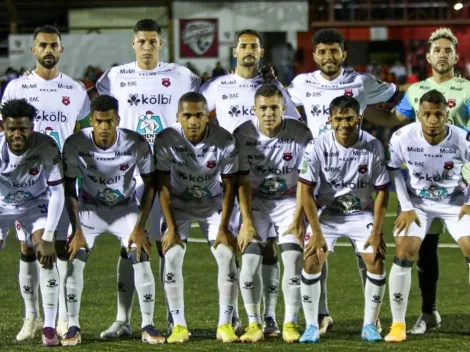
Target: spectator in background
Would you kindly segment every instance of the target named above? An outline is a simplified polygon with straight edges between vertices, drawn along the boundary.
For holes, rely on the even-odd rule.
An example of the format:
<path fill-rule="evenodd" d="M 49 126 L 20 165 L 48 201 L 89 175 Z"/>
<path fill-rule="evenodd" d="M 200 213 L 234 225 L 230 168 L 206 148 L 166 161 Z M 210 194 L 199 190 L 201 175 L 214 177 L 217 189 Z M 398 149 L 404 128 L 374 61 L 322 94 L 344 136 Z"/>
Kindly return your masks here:
<path fill-rule="evenodd" d="M 394 74 L 397 82 L 399 84 L 403 84 L 406 82 L 407 78 L 407 74 L 405 66 L 399 61 L 396 61 L 394 65 L 390 68 L 390 72 Z"/>
<path fill-rule="evenodd" d="M 418 75 L 418 71 L 417 68 L 413 67 L 412 70 L 412 74 L 407 77 L 406 85 L 407 84 L 411 84 L 415 83 L 419 81 Z"/>
<path fill-rule="evenodd" d="M 212 78 L 214 78 L 225 75 L 227 74 L 226 70 L 222 67 L 220 62 L 217 62 L 215 67 L 212 72 Z"/>
<path fill-rule="evenodd" d="M 201 77 L 201 84 L 210 79 L 211 79 L 211 78 L 208 73 L 209 72 L 204 72 L 202 76 Z"/>

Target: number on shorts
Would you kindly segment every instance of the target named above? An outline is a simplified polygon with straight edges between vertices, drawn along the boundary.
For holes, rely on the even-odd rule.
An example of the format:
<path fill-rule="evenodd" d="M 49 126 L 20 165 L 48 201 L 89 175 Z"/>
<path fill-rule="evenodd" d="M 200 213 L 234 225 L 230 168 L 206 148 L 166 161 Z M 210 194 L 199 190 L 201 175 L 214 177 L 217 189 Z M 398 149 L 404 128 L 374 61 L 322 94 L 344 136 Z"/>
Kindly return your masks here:
<path fill-rule="evenodd" d="M 47 204 L 43 204 L 38 206 L 41 210 L 39 211 L 42 213 L 47 213 L 48 211 L 48 206 Z"/>

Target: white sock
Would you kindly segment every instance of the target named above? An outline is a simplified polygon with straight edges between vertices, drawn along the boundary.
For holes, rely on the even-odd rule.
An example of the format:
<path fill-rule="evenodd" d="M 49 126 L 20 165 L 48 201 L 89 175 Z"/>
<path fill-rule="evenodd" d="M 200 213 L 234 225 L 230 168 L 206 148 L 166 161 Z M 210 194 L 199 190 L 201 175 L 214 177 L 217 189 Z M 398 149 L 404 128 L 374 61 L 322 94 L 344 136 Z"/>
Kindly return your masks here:
<path fill-rule="evenodd" d="M 59 286 L 59 278 L 57 270 L 55 266 L 51 269 L 44 269 L 42 266 L 40 269 L 40 286 L 43 306 L 44 314 L 44 328 L 55 328 L 56 324 L 56 318 L 58 306 Z"/>
<path fill-rule="evenodd" d="M 275 320 L 275 310 L 276 308 L 279 290 L 280 270 L 280 264 L 276 257 L 276 263 L 268 265 L 262 264 L 263 295 L 264 301 L 264 317 L 271 317 Z"/>
<path fill-rule="evenodd" d="M 389 290 L 390 302 L 391 310 L 393 318 L 393 323 L 398 322 L 405 324 L 405 319 L 408 301 L 409 292 L 411 287 L 411 267 L 405 267 L 398 265 L 394 263 L 392 266 L 389 277 Z"/>
<path fill-rule="evenodd" d="M 142 328 L 148 325 L 153 325 L 153 321 L 155 302 L 155 282 L 149 260 L 144 262 L 139 262 L 133 265 L 135 272 L 135 287 L 138 294 L 140 306 L 142 317 Z"/>
<path fill-rule="evenodd" d="M 237 269 L 235 263 L 235 255 L 229 248 L 224 245 L 219 244 L 216 249 L 211 246 L 211 250 L 217 262 L 218 268 L 218 280 L 217 278 L 219 295 L 219 319 L 218 326 L 226 324 L 231 324 L 232 320 L 232 314 L 233 312 L 238 289 L 238 282 Z"/>
<path fill-rule="evenodd" d="M 59 320 L 67 320 L 67 313 L 66 290 L 66 281 L 68 265 L 68 261 L 58 258 L 56 264 L 59 276 L 59 307 L 58 314 Z"/>
<path fill-rule="evenodd" d="M 117 270 L 117 280 L 118 284 L 117 301 L 117 316 L 116 320 L 130 324 L 130 322 L 132 311 L 134 294 L 135 290 L 134 281 L 134 270 L 131 259 L 125 258 L 120 256 L 118 261 Z"/>
<path fill-rule="evenodd" d="M 301 304 L 301 292 L 300 288 L 302 267 L 302 252 L 299 250 L 286 250 L 281 253 L 284 269 L 282 281 L 282 288 L 284 297 L 285 311 L 284 324 L 291 322 L 296 323 Z"/>
<path fill-rule="evenodd" d="M 261 271 L 262 255 L 248 253 L 242 255 L 242 266 L 240 276 L 240 287 L 246 311 L 249 319 L 249 323 L 261 323 L 261 312 L 260 305 L 261 307 L 262 282 Z"/>
<path fill-rule="evenodd" d="M 168 324 L 173 323 L 173 319 L 168 304 L 168 300 L 166 296 L 165 286 L 164 286 L 165 266 L 165 257 L 160 256 L 160 252 L 159 254 L 159 274 L 160 284 L 162 289 L 164 293 L 166 310 L 167 318 L 167 322 Z"/>
<path fill-rule="evenodd" d="M 367 276 L 368 276 L 364 291 L 365 297 L 365 304 L 364 321 L 363 326 L 370 325 L 375 323 L 379 315 L 382 302 L 385 291 L 386 285 L 386 275 L 385 273 L 378 275 L 367 272 Z"/>
<path fill-rule="evenodd" d="M 357 260 L 358 270 L 360 277 L 363 289 L 365 290 L 366 282 L 367 284 L 367 276 L 368 272 L 367 271 L 367 267 L 364 261 L 361 256 L 357 256 Z"/>
<path fill-rule="evenodd" d="M 232 314 L 232 318 L 235 319 L 240 319 L 239 314 L 238 302 L 239 292 L 239 287 L 237 284 L 236 296 L 235 294 L 234 303 L 234 309 Z M 237 257 L 235 255 L 235 263 L 237 270 L 237 277 L 239 280 L 241 270 L 238 263 Z"/>
<path fill-rule="evenodd" d="M 68 327 L 76 326 L 80 328 L 79 319 L 81 300 L 84 284 L 83 271 L 84 273 L 85 262 L 77 258 L 72 260 L 70 264 L 70 268 L 66 283 L 67 299 L 68 323 Z"/>
<path fill-rule="evenodd" d="M 21 254 L 21 257 L 19 267 L 19 283 L 21 294 L 23 298 L 25 307 L 25 318 L 40 318 L 38 301 L 39 289 L 39 265 L 36 259 L 36 254 L 29 256 Z"/>
<path fill-rule="evenodd" d="M 326 260 L 322 268 L 320 281 L 320 285 L 321 293 L 320 295 L 318 312 L 321 315 L 329 315 L 328 304 L 327 290 L 328 268 L 328 261 Z"/>
<path fill-rule="evenodd" d="M 302 305 L 304 313 L 307 326 L 312 325 L 318 327 L 318 312 L 319 300 L 321 293 L 320 281 L 321 273 L 313 274 L 309 274 L 302 270 L 301 283 L 301 287 Z"/>
<path fill-rule="evenodd" d="M 183 262 L 185 253 L 185 249 L 178 245 L 175 245 L 166 252 L 165 257 L 165 289 L 169 307 L 173 318 L 174 325 L 180 325 L 185 327 L 187 326 L 184 314 L 184 282 L 182 272 Z"/>

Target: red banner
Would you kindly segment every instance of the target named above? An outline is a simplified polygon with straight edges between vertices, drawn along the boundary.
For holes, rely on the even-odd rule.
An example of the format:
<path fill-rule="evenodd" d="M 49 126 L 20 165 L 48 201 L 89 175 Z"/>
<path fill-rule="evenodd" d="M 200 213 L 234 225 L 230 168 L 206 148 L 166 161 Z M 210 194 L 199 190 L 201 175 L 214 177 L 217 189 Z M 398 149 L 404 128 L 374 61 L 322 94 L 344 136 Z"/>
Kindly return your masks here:
<path fill-rule="evenodd" d="M 208 58 L 217 58 L 219 46 L 218 37 L 218 19 L 180 19 L 180 58 L 195 58 L 199 57 Z"/>

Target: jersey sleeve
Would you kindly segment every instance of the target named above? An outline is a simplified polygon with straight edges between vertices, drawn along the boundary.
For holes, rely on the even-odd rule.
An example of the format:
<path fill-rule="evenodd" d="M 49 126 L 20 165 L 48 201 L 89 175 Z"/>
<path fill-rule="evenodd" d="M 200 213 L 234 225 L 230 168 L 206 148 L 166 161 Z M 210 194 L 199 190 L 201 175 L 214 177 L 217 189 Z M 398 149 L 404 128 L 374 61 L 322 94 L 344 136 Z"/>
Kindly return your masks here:
<path fill-rule="evenodd" d="M 250 166 L 248 160 L 248 156 L 245 149 L 246 148 L 245 143 L 245 141 L 241 132 L 239 128 L 238 128 L 234 131 L 233 135 L 235 139 L 236 145 L 237 151 L 238 149 L 239 169 L 239 173 L 244 174 L 248 174 L 250 170 Z"/>
<path fill-rule="evenodd" d="M 299 177 L 299 181 L 305 184 L 313 186 L 319 181 L 321 166 L 320 160 L 318 156 L 318 148 L 314 140 L 311 140 L 305 149 L 301 164 L 299 171 L 300 173 Z"/>
<path fill-rule="evenodd" d="M 85 90 L 84 102 L 83 100 L 83 102 L 80 110 L 77 117 L 77 121 L 80 121 L 86 118 L 90 113 L 90 108 L 91 110 L 90 104 L 91 106 L 90 100 Z"/>
<path fill-rule="evenodd" d="M 65 142 L 63 148 L 63 155 L 64 171 L 65 177 L 70 178 L 77 178 L 79 174 L 78 157 L 77 152 L 77 148 L 73 144 L 69 137 Z"/>
<path fill-rule="evenodd" d="M 376 190 L 381 190 L 387 188 L 390 182 L 389 174 L 386 167 L 385 155 L 383 147 L 381 143 L 377 140 L 376 145 L 374 152 L 373 159 L 372 181 L 374 186 Z"/>
<path fill-rule="evenodd" d="M 301 80 L 302 82 L 301 76 L 298 76 L 294 78 L 294 79 L 291 83 L 291 85 L 287 88 L 287 92 L 292 102 L 295 106 L 299 106 L 302 105 L 301 94 Z"/>
<path fill-rule="evenodd" d="M 159 171 L 170 172 L 171 168 L 170 161 L 170 154 L 165 145 L 163 136 L 165 132 L 161 132 L 161 133 L 157 135 L 154 142 L 155 164 L 155 169 Z"/>
<path fill-rule="evenodd" d="M 397 104 L 396 110 L 402 115 L 410 119 L 415 118 L 415 112 L 410 102 L 409 93 L 410 89 L 408 88 L 407 92 L 406 92 L 398 105 Z"/>
<path fill-rule="evenodd" d="M 111 92 L 111 88 L 110 75 L 111 69 L 108 69 L 99 79 L 96 84 L 96 88 L 99 94 L 102 95 L 106 94 L 108 95 L 112 95 Z"/>
<path fill-rule="evenodd" d="M 239 158 L 238 151 L 236 145 L 235 138 L 231 135 L 229 135 L 226 145 L 224 149 L 222 158 L 221 163 L 221 169 L 220 167 L 222 177 L 230 177 L 234 176 L 238 173 L 239 169 Z"/>
<path fill-rule="evenodd" d="M 44 152 L 45 160 L 44 158 L 44 163 L 47 182 L 48 186 L 54 186 L 62 183 L 64 176 L 62 160 L 61 154 L 59 149 L 55 141 L 51 139 L 50 143 L 46 143 L 46 146 Z"/>
<path fill-rule="evenodd" d="M 403 158 L 401 154 L 400 146 L 401 134 L 402 134 L 400 130 L 399 130 L 394 133 L 393 134 L 389 143 L 389 146 L 386 157 L 387 162 L 387 166 L 388 168 L 393 170 L 400 169 L 403 162 L 404 162 Z"/>
<path fill-rule="evenodd" d="M 203 94 L 207 101 L 208 105 L 208 111 L 210 112 L 216 109 L 216 96 L 215 91 L 217 86 L 214 80 L 210 80 L 201 85 L 199 91 L 202 95 Z"/>
<path fill-rule="evenodd" d="M 291 117 L 298 119 L 300 118 L 300 114 L 296 108 L 296 107 L 288 93 L 287 93 L 286 89 L 282 88 L 282 94 L 283 92 L 285 107 L 286 105 L 285 115 Z"/>
<path fill-rule="evenodd" d="M 305 128 L 304 136 L 301 142 L 300 146 L 297 160 L 296 165 L 297 168 L 299 168 L 302 162 L 305 151 L 310 142 L 313 140 L 312 132 L 310 130 L 306 125 Z"/>
<path fill-rule="evenodd" d="M 395 84 L 391 83 L 384 82 L 372 75 L 365 72 L 362 76 L 364 80 L 363 83 L 364 83 L 366 98 L 367 105 L 375 104 L 377 103 L 386 102 L 394 96 L 397 91 Z"/>
<path fill-rule="evenodd" d="M 152 173 L 155 169 L 154 157 L 153 157 L 151 148 L 149 144 L 145 138 L 141 137 L 138 144 L 139 146 L 137 154 L 137 161 L 136 165 L 140 175 L 146 175 Z"/>
<path fill-rule="evenodd" d="M 193 91 L 197 92 L 199 89 L 201 85 L 201 80 L 199 76 L 190 71 L 190 84 L 189 91 Z"/>

